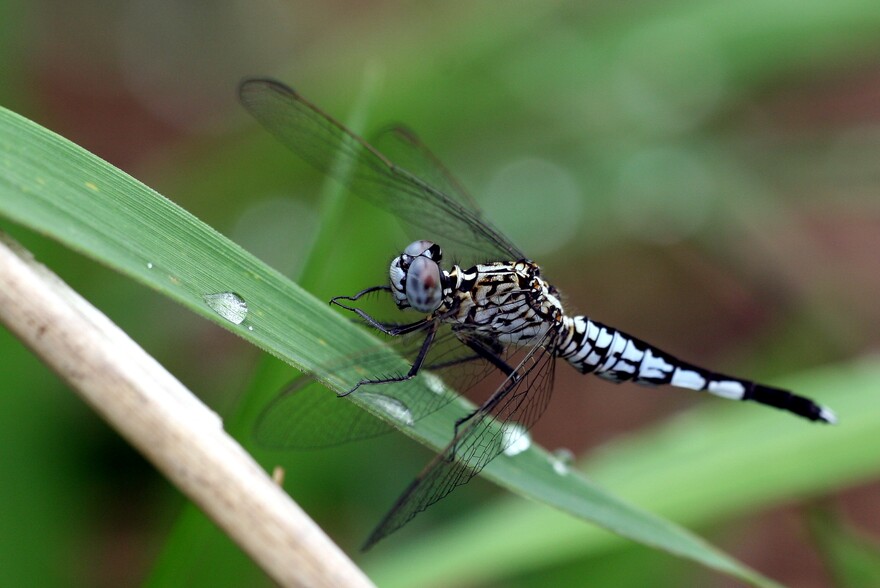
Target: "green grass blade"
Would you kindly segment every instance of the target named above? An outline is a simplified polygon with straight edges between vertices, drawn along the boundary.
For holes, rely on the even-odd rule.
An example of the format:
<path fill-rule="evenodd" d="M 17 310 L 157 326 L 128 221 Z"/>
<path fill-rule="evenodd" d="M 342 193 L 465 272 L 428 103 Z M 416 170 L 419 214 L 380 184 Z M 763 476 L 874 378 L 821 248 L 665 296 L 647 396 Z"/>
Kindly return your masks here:
<path fill-rule="evenodd" d="M 689 526 L 705 527 L 779 503 L 815 496 L 874 478 L 880 471 L 880 457 L 875 446 L 880 423 L 880 404 L 876 400 L 880 371 L 878 362 L 859 362 L 826 368 L 786 380 L 782 385 L 816 398 L 828 399 L 841 419 L 839 426 L 816 426 L 755 405 L 735 405 L 707 399 L 705 406 L 601 448 L 580 466 L 594 480 L 629 501 Z M 439 532 L 420 544 L 389 554 L 366 569 L 380 585 L 395 585 L 385 579 L 400 578 L 401 569 L 411 570 L 406 578 L 416 584 L 425 578 L 444 577 L 452 585 L 462 578 L 503 584 L 506 577 L 606 551 L 620 542 L 614 536 L 576 523 L 572 519 L 539 506 L 525 506 L 519 501 L 506 501 Z M 424 546 L 435 552 L 449 552 L 455 544 L 455 557 L 438 563 Z M 500 544 L 491 537 L 513 538 Z"/>
<path fill-rule="evenodd" d="M 314 371 L 336 358 L 376 345 L 376 340 L 297 286 L 185 211 L 146 186 L 74 144 L 9 111 L 0 109 L 0 214 L 48 236 L 156 290 L 298 368 Z M 503 486 L 599 524 L 628 538 L 656 547 L 757 584 L 770 586 L 769 582 L 684 529 L 643 512 L 606 493 L 576 474 L 561 476 L 554 471 L 550 455 L 535 447 L 513 458 L 499 457 L 486 468 L 485 475 Z M 453 403 L 410 426 L 400 428 L 405 434 L 437 450 L 450 439 L 450 424 L 470 410 L 463 402 Z M 221 318 L 205 301 L 205 294 L 233 292 L 247 302 L 248 316 L 238 325 Z M 395 419 L 383 415 L 380 406 L 364 406 L 397 427 Z M 339 389 L 329 372 L 315 375 Z M 403 365 L 400 359 L 389 355 L 389 370 Z"/>
<path fill-rule="evenodd" d="M 810 520 L 811 535 L 819 548 L 835 581 L 835 585 L 841 588 L 857 588 L 880 585 L 880 543 L 857 529 L 830 510 L 817 509 L 811 513 Z"/>
<path fill-rule="evenodd" d="M 228 584 L 241 585 L 247 577 L 258 578 L 259 572 L 204 514 L 190 502 L 182 509 L 145 584 L 151 588 L 195 583 L 216 586 Z M 311 289 L 324 277 L 326 262 L 338 240 L 338 234 L 348 194 L 337 182 L 326 181 L 323 187 L 319 202 L 320 218 L 299 275 L 299 282 L 303 287 Z M 287 379 L 285 366 L 264 356 L 255 371 L 248 389 L 231 417 L 225 421 L 225 426 L 233 434 L 245 439 L 261 411 L 277 393 L 278 381 Z M 369 108 L 381 78 L 380 72 L 373 68 L 367 71 L 359 96 L 344 124 L 349 128 L 359 131 L 365 124 Z"/>

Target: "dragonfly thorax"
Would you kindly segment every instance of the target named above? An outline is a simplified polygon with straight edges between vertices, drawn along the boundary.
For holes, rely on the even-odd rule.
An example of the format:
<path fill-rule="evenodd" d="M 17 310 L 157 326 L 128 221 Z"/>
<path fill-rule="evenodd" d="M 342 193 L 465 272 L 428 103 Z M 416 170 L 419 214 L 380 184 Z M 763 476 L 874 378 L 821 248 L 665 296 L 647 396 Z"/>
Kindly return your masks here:
<path fill-rule="evenodd" d="M 401 255 L 393 259 L 389 267 L 390 284 L 395 302 L 400 309 L 412 308 L 420 312 L 431 313 L 438 309 L 443 302 L 445 285 L 449 277 L 438 265 L 443 256 L 440 247 L 430 241 L 420 240 L 410 244 Z"/>
<path fill-rule="evenodd" d="M 451 289 L 449 297 L 440 308 L 444 321 L 453 323 L 456 330 L 473 332 L 495 340 L 505 345 L 523 346 L 537 343 L 543 340 L 549 331 L 562 329 L 565 314 L 556 289 L 541 278 L 539 267 L 530 261 L 522 260 L 513 262 L 496 262 L 476 265 L 466 270 L 455 265 L 448 273 Z"/>

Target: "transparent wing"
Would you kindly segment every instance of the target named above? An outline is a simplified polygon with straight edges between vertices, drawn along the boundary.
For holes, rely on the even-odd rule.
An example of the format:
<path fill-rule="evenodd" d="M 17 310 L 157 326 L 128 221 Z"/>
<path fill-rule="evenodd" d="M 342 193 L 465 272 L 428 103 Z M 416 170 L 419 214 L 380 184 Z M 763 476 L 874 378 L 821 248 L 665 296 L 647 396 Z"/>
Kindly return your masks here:
<path fill-rule="evenodd" d="M 432 240 L 468 261 L 507 260 L 525 259 L 524 254 L 485 220 L 470 198 L 461 199 L 461 191 L 452 188 L 458 197 L 448 195 L 443 189 L 456 184 L 445 170 L 432 178 L 422 178 L 393 162 L 374 147 L 310 103 L 290 88 L 276 81 L 264 79 L 250 79 L 242 82 L 239 88 L 241 103 L 260 123 L 290 149 L 315 168 L 341 182 L 352 192 L 402 219 L 407 230 L 417 230 L 413 237 Z M 413 147 L 407 161 L 424 163 L 430 159 L 419 152 L 419 144 L 410 142 Z M 437 177 L 446 178 L 439 187 L 427 183 Z M 406 141 L 397 140 L 398 153 L 405 149 Z"/>
<path fill-rule="evenodd" d="M 450 173 L 446 167 L 424 144 L 413 130 L 403 125 L 395 125 L 387 128 L 376 135 L 371 141 L 372 145 L 396 165 L 406 170 L 427 184 L 454 198 L 474 211 L 478 211 L 479 207 L 474 199 L 457 179 Z"/>
<path fill-rule="evenodd" d="M 313 374 L 299 377 L 283 388 L 258 416 L 254 431 L 255 440 L 266 449 L 308 449 L 333 446 L 390 432 L 396 429 L 348 400 L 354 397 L 369 399 L 368 403 L 393 416 L 398 413 L 414 423 L 442 407 L 462 393 L 466 393 L 492 374 L 502 374 L 495 367 L 463 343 L 464 339 L 476 339 L 510 365 L 516 350 L 506 349 L 498 343 L 470 330 L 441 325 L 420 372 L 421 382 L 413 380 L 363 386 L 349 396 L 341 397 L 326 388 L 331 385 L 342 390 L 350 390 L 362 380 L 404 375 L 421 348 L 426 334 L 422 331 L 391 338 L 388 342 L 339 359 L 315 369 Z M 502 312 L 518 302 L 498 305 Z M 433 395 L 424 393 L 425 378 Z M 408 365 L 400 363 L 399 357 L 406 358 Z"/>
<path fill-rule="evenodd" d="M 356 440 L 370 438 L 393 431 L 394 427 L 350 401 L 351 397 L 359 396 L 393 417 L 398 414 L 406 422 L 415 422 L 437 410 L 458 396 L 457 391 L 465 392 L 488 376 L 495 368 L 461 343 L 458 337 L 446 326 L 435 339 L 421 371 L 421 382 L 415 380 L 363 386 L 348 397 L 340 397 L 311 376 L 301 376 L 286 386 L 259 415 L 254 431 L 255 439 L 261 446 L 271 449 L 306 449 L 332 446 Z M 398 353 L 411 360 L 416 355 L 424 338 L 424 332 L 395 339 L 396 346 L 381 345 L 322 367 L 315 374 L 327 374 L 343 389 L 350 389 L 362 379 L 405 374 L 405 367 L 390 373 L 388 369 L 392 356 L 388 348 L 396 348 Z M 424 377 L 433 394 L 424 394 Z"/>
<path fill-rule="evenodd" d="M 339 397 L 313 377 L 302 375 L 286 386 L 261 413 L 254 428 L 254 438 L 261 447 L 274 450 L 287 449 L 312 449 L 335 446 L 346 442 L 374 437 L 391 431 L 392 427 L 344 397 Z"/>
<path fill-rule="evenodd" d="M 518 440 L 543 414 L 551 395 L 555 371 L 554 336 L 550 333 L 542 343 L 533 347 L 516 368 L 514 375 L 507 378 L 491 398 L 463 423 L 450 444 L 431 461 L 401 496 L 372 533 L 364 546 L 364 551 L 404 525 L 421 512 L 476 476 L 489 462 Z"/>

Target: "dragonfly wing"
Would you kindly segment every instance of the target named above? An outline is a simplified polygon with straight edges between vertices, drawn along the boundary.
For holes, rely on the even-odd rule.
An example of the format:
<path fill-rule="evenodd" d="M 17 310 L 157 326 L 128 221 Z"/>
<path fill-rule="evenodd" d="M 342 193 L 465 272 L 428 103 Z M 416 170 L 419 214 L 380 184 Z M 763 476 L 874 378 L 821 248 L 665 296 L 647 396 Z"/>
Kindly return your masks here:
<path fill-rule="evenodd" d="M 370 141 L 377 149 L 396 165 L 406 170 L 427 184 L 434 187 L 469 207 L 476 215 L 480 215 L 480 209 L 475 200 L 439 159 L 424 144 L 414 131 L 403 125 L 394 125 L 383 130 Z"/>
<path fill-rule="evenodd" d="M 421 379 L 364 386 L 342 398 L 318 381 L 321 377 L 342 390 L 350 389 L 363 379 L 406 374 L 406 366 L 397 362 L 396 372 L 389 372 L 394 350 L 411 361 L 421 346 L 425 334 L 419 333 L 393 340 L 394 345 L 380 345 L 318 368 L 312 376 L 301 376 L 283 388 L 263 410 L 256 421 L 254 436 L 259 445 L 268 449 L 309 449 L 332 446 L 381 435 L 396 430 L 392 425 L 355 405 L 352 398 L 360 398 L 380 412 L 404 418 L 404 424 L 414 423 L 447 404 L 458 396 L 457 391 L 466 391 L 493 372 L 495 368 L 462 344 L 454 333 L 447 326 L 436 337 L 423 365 Z"/>
<path fill-rule="evenodd" d="M 483 218 L 471 201 L 463 202 L 394 163 L 373 146 L 307 101 L 292 89 L 276 81 L 264 79 L 247 79 L 239 86 L 239 93 L 242 104 L 261 124 L 291 150 L 315 168 L 341 182 L 353 193 L 403 219 L 406 227 L 418 228 L 420 238 L 433 240 L 469 260 L 484 261 L 491 259 L 525 259 L 523 253 Z M 425 160 L 416 151 L 411 160 Z"/>
<path fill-rule="evenodd" d="M 285 387 L 262 412 L 258 418 L 254 432 L 255 439 L 260 446 L 269 449 L 310 449 L 334 446 L 354 440 L 370 438 L 389 432 L 393 427 L 357 406 L 346 398 L 338 396 L 312 377 L 301 376 Z"/>
<path fill-rule="evenodd" d="M 489 462 L 509 447 L 540 418 L 549 402 L 555 372 L 554 335 L 548 334 L 543 343 L 532 348 L 516 368 L 514 375 L 506 379 L 496 393 L 467 420 L 461 426 L 450 444 L 430 462 L 400 497 L 369 537 L 363 549 L 367 549 L 386 536 L 400 528 L 421 512 L 476 476 Z"/>

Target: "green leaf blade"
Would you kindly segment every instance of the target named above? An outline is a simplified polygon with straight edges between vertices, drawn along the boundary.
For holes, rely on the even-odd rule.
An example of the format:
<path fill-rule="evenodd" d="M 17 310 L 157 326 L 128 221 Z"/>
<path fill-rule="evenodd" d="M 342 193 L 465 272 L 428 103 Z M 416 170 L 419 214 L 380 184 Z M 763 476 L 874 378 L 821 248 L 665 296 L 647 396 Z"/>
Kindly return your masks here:
<path fill-rule="evenodd" d="M 297 286 L 182 209 L 138 181 L 68 141 L 8 111 L 0 109 L 0 214 L 50 237 L 145 284 L 296 367 L 310 371 L 325 381 L 333 374 L 320 373 L 332 360 L 376 345 L 376 340 Z M 682 528 L 643 512 L 593 486 L 576 473 L 561 477 L 552 470 L 553 457 L 534 447 L 515 457 L 499 456 L 485 470 L 486 476 L 506 487 L 606 527 L 622 535 L 760 585 L 771 583 Z M 411 426 L 402 426 L 374 405 L 369 409 L 420 442 L 438 450 L 450 440 L 451 424 L 470 410 L 462 401 L 441 409 Z M 222 318 L 205 302 L 204 295 L 232 291 L 244 299 L 248 307 L 247 319 L 236 325 Z M 389 352 L 389 366 L 402 364 Z"/>

